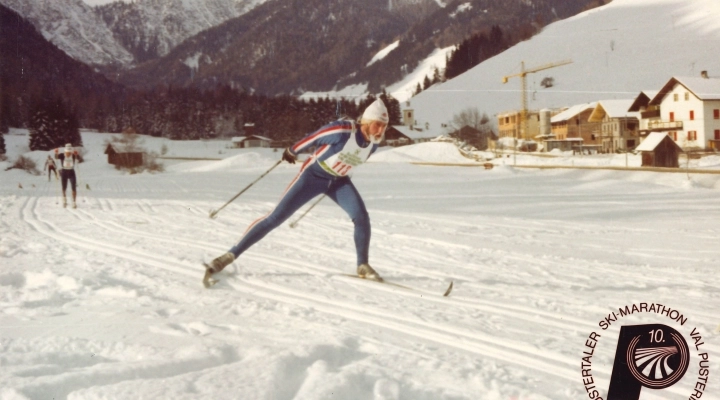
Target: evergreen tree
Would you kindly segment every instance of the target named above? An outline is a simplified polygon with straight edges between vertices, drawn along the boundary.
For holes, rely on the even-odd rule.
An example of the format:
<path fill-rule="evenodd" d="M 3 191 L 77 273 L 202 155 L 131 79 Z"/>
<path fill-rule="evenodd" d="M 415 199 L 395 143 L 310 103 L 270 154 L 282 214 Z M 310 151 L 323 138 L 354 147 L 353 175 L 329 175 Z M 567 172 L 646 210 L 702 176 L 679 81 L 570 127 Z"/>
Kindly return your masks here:
<path fill-rule="evenodd" d="M 402 113 L 399 101 L 392 96 L 387 94 L 384 89 L 380 97 L 385 104 L 388 111 L 389 122 L 388 125 L 401 125 L 401 117 Z"/>
<path fill-rule="evenodd" d="M 423 90 L 427 90 L 432 84 L 432 83 L 429 77 L 426 75 L 423 81 Z"/>
<path fill-rule="evenodd" d="M 6 147 L 5 142 L 4 135 L 1 131 L 0 133 L 0 156 L 4 155 L 6 152 Z"/>
<path fill-rule="evenodd" d="M 36 104 L 31 112 L 31 118 L 29 126 L 30 133 L 29 144 L 30 150 L 42 150 L 44 151 L 63 146 L 68 143 L 74 146 L 82 146 L 82 140 L 79 131 L 79 124 L 76 112 L 68 108 L 61 99 L 57 98 L 49 101 L 41 101 Z"/>
<path fill-rule="evenodd" d="M 29 146 L 30 150 L 49 150 L 55 147 L 55 142 L 52 138 L 50 131 L 50 118 L 47 111 L 39 107 L 34 109 L 31 113 L 29 124 Z"/>

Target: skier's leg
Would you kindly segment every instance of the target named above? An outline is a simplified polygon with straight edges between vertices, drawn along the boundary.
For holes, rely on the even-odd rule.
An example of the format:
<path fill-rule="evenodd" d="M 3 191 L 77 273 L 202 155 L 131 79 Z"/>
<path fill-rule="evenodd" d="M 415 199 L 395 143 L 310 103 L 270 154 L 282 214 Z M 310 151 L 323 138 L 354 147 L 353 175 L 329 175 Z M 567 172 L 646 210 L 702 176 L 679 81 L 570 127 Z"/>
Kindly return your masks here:
<path fill-rule="evenodd" d="M 298 175 L 289 186 L 277 206 L 267 215 L 257 220 L 250 225 L 241 239 L 229 252 L 233 254 L 236 258 L 254 244 L 263 238 L 271 231 L 284 222 L 295 212 L 314 197 L 326 191 L 329 184 L 329 179 L 320 177 L 309 170 L 305 170 Z"/>
<path fill-rule="evenodd" d="M 369 258 L 369 246 L 371 234 L 371 229 L 369 215 L 362 199 L 359 193 L 349 178 L 343 178 L 334 183 L 327 195 L 341 207 L 348 215 L 354 224 L 354 240 L 356 248 L 357 258 L 357 266 L 368 264 Z"/>
<path fill-rule="evenodd" d="M 66 195 L 67 185 L 69 177 L 66 170 L 62 170 L 61 173 L 61 186 L 62 190 L 63 206 L 64 208 L 67 204 Z"/>
<path fill-rule="evenodd" d="M 74 208 L 76 208 L 77 185 L 76 175 L 74 170 L 70 170 L 70 180 L 72 193 L 73 207 Z"/>

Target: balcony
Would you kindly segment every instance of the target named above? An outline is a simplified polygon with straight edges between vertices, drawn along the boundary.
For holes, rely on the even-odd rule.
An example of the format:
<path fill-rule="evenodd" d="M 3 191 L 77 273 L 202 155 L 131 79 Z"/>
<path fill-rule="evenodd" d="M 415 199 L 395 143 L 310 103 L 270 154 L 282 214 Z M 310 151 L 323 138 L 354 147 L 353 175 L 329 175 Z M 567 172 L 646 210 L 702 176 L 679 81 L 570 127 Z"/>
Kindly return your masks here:
<path fill-rule="evenodd" d="M 683 130 L 683 121 L 648 121 L 648 131 L 668 131 Z"/>
<path fill-rule="evenodd" d="M 658 109 L 656 110 L 650 110 L 641 112 L 641 117 L 642 119 L 659 118 L 660 116 L 660 110 Z"/>

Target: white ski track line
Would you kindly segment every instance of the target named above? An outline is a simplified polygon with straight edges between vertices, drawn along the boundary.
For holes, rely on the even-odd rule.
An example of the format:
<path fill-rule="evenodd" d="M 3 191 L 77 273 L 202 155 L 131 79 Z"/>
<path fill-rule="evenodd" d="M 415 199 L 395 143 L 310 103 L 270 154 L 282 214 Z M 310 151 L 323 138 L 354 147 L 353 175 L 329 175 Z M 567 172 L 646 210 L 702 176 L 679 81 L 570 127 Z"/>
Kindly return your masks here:
<path fill-rule="evenodd" d="M 159 257 L 151 254 L 140 254 L 129 248 L 95 240 L 70 232 L 61 230 L 52 223 L 42 218 L 37 212 L 37 199 L 27 203 L 22 210 L 22 219 L 35 228 L 35 230 L 44 235 L 52 238 L 71 247 L 81 247 L 95 252 L 113 255 L 121 259 L 125 259 L 142 264 L 165 269 L 170 269 L 175 272 L 191 277 L 195 275 L 188 270 L 181 268 L 167 268 L 167 260 L 159 260 Z M 132 252 L 136 255 L 128 254 Z"/>
<path fill-rule="evenodd" d="M 528 309 L 521 307 L 503 304 L 496 304 L 492 302 L 459 296 L 455 290 L 449 297 L 434 298 L 445 286 L 437 290 L 408 286 L 411 290 L 421 294 L 427 294 L 427 301 L 447 302 L 449 298 L 453 304 L 491 314 L 497 314 L 497 308 L 505 309 L 503 315 L 510 315 L 537 324 L 537 323 L 562 329 L 577 329 L 578 324 L 593 328 L 593 324 L 585 320 L 576 319 L 566 316 L 558 317 L 556 313 L 547 312 L 539 309 Z M 168 237 L 157 234 L 152 234 L 139 231 L 126 227 L 114 222 L 102 222 L 89 214 L 87 221 L 112 233 L 119 229 L 138 237 L 151 239 L 173 244 L 182 244 L 186 246 L 203 250 L 214 247 L 221 251 L 220 247 L 207 242 L 183 240 L 176 237 Z M 305 273 L 320 277 L 338 277 L 337 269 L 318 267 L 311 263 L 307 263 L 302 267 L 297 267 L 293 265 L 299 263 L 294 261 L 290 264 L 286 258 L 268 254 L 261 256 L 257 256 L 246 253 L 243 257 L 265 265 L 269 264 L 277 267 Z M 347 281 L 356 286 L 364 286 L 368 282 L 349 280 Z M 399 293 L 407 297 L 417 297 L 409 293 Z M 232 276 L 225 275 L 224 279 L 232 279 Z M 572 321 L 576 325 L 568 325 L 567 321 Z M 198 276 L 203 272 L 199 267 Z M 374 289 L 381 290 L 387 290 L 383 287 Z M 79 213 L 88 214 L 85 210 Z M 218 279 L 224 280 L 221 274 Z M 537 318 L 542 315 L 545 319 Z M 398 290 L 392 292 L 397 294 Z"/>
<path fill-rule="evenodd" d="M 60 234 L 57 234 L 44 230 L 27 218 L 25 219 L 35 226 L 38 231 L 56 239 L 69 245 L 75 245 L 99 252 L 110 254 L 120 258 L 163 269 L 173 272 L 178 272 L 189 277 L 193 277 L 197 275 L 192 271 L 193 267 L 185 265 L 186 268 L 170 267 L 165 260 L 161 261 L 154 261 L 155 256 L 142 252 L 132 251 L 135 255 L 128 254 L 128 249 L 119 246 L 109 249 L 109 244 L 85 239 L 80 236 L 60 230 L 52 224 L 44 221 L 36 215 L 37 221 L 46 225 L 51 229 Z M 301 295 L 289 289 L 278 289 L 280 286 L 268 284 L 260 284 L 253 282 L 247 278 L 238 278 L 239 280 L 244 281 L 256 287 L 263 288 L 274 288 L 273 291 L 280 291 L 286 293 L 295 293 L 296 297 Z M 472 338 L 472 335 L 455 329 L 448 331 L 454 334 L 460 334 Z M 229 285 L 237 290 L 238 286 L 229 281 Z M 67 238 L 64 238 L 68 236 L 73 236 L 74 241 Z M 257 291 L 253 290 L 251 294 L 259 295 Z M 284 301 L 289 304 L 296 304 L 292 301 Z M 380 315 L 383 313 L 374 311 L 375 315 Z M 401 318 L 408 322 L 414 322 L 405 318 Z M 442 328 L 435 326 L 432 328 L 442 330 Z M 313 298 L 313 296 L 308 294 L 306 298 Z M 407 294 L 411 297 L 418 297 L 411 294 Z M 179 261 L 176 265 L 183 265 Z M 364 311 L 369 311 L 366 307 Z M 357 310 L 357 306 L 353 307 Z M 532 353 L 532 349 L 528 351 Z"/>
<path fill-rule="evenodd" d="M 306 306 L 330 314 L 387 329 L 461 350 L 496 359 L 502 362 L 508 362 L 571 381 L 576 374 L 575 368 L 577 360 L 557 354 L 538 353 L 536 348 L 521 342 L 515 342 L 480 334 L 474 334 L 457 329 L 444 327 L 396 315 L 389 317 L 379 311 L 331 299 L 325 299 L 306 293 L 248 278 L 238 278 L 248 285 L 266 289 L 259 292 L 252 290 L 246 286 L 230 283 L 234 289 L 285 303 Z M 609 375 L 609 371 L 597 371 Z M 558 363 L 566 366 L 558 366 Z"/>

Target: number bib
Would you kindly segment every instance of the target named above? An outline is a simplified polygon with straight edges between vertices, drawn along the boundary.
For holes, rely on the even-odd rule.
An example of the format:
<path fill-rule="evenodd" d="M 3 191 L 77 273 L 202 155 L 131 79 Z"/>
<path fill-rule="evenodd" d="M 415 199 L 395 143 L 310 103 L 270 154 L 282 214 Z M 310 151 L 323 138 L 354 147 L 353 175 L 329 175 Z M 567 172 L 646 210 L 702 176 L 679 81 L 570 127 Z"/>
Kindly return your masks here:
<path fill-rule="evenodd" d="M 354 168 L 364 163 L 369 157 L 373 147 L 371 143 L 365 148 L 361 147 L 357 144 L 356 133 L 354 128 L 350 137 L 347 141 L 342 150 L 323 161 L 318 162 L 322 168 L 333 175 L 340 176 L 345 176 Z"/>

